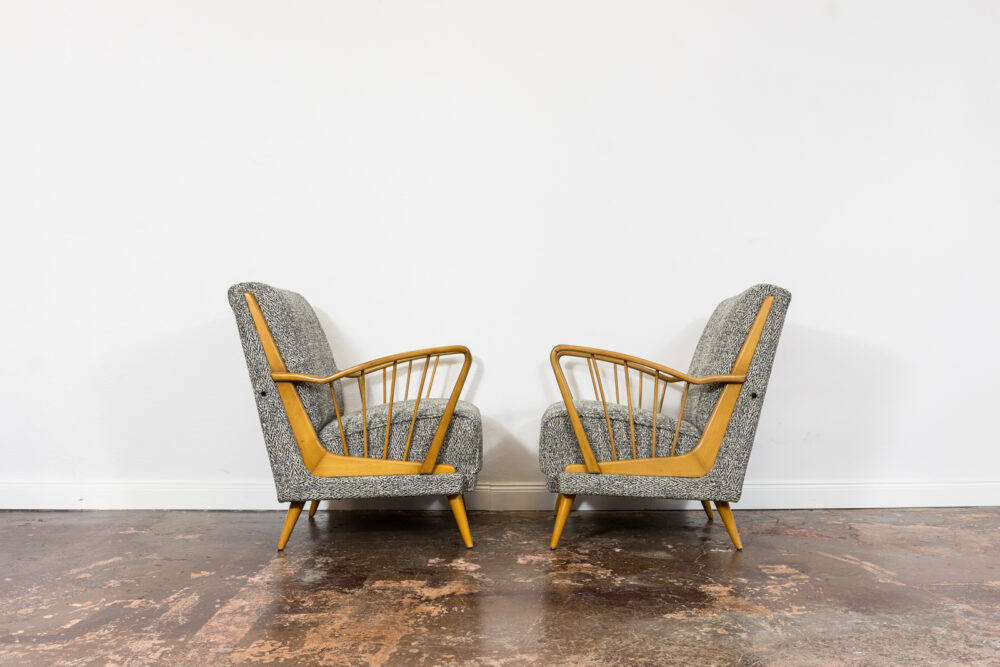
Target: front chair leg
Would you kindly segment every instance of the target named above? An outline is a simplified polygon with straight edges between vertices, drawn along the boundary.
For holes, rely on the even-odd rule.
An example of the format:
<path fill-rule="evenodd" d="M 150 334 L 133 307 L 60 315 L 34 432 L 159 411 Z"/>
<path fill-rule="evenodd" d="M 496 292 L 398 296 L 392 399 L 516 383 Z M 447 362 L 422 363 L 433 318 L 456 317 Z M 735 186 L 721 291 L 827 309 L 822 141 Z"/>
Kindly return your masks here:
<path fill-rule="evenodd" d="M 556 517 L 552 537 L 550 543 L 550 548 L 555 549 L 558 544 L 574 502 L 575 495 L 569 495 L 559 494 L 556 509 Z"/>
<path fill-rule="evenodd" d="M 742 551 L 743 548 L 729 503 L 725 501 L 715 501 L 716 508 L 723 521 L 729 535 L 735 547 L 738 551 Z"/>
<path fill-rule="evenodd" d="M 457 524 L 464 543 L 467 548 L 472 548 L 473 544 L 463 497 L 461 494 L 448 496 L 449 503 Z"/>
<path fill-rule="evenodd" d="M 313 518 L 316 513 L 319 506 L 320 502 L 319 500 L 312 500 L 310 506 L 308 513 L 308 518 Z"/>
<path fill-rule="evenodd" d="M 288 510 L 278 545 L 279 552 L 284 549 L 297 521 L 306 501 L 292 501 Z"/>

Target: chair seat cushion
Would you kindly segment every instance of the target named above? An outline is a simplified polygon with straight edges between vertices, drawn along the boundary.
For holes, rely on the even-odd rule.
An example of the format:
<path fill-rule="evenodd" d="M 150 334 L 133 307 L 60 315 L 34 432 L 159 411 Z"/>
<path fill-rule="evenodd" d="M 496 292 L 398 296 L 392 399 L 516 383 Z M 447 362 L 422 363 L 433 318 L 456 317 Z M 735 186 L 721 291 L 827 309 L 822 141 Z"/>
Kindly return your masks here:
<path fill-rule="evenodd" d="M 731 490 L 741 485 L 724 483 L 715 472 L 701 478 L 684 478 L 607 474 L 566 473 L 563 468 L 570 463 L 583 463 L 583 458 L 564 403 L 560 402 L 549 407 L 543 415 L 539 448 L 540 463 L 550 491 L 570 495 L 597 495 L 687 499 L 739 500 L 739 494 Z M 603 404 L 598 401 L 576 401 L 575 405 L 595 456 L 600 461 L 613 460 Z M 633 459 L 628 407 L 608 403 L 608 418 L 611 422 L 616 451 L 620 459 Z M 637 458 L 652 457 L 652 411 L 633 409 Z M 657 416 L 656 456 L 669 456 L 676 426 L 676 419 L 662 413 Z M 701 432 L 697 426 L 682 419 L 675 455 L 691 451 L 700 440 Z"/>
<path fill-rule="evenodd" d="M 347 454 L 354 456 L 365 456 L 365 417 L 367 417 L 367 456 L 382 459 L 388 445 L 388 458 L 396 460 L 405 460 L 422 461 L 426 455 L 447 405 L 447 398 L 422 398 L 414 422 L 413 417 L 416 400 L 398 401 L 392 404 L 388 443 L 386 439 L 386 426 L 390 419 L 389 404 L 381 404 L 367 407 L 366 414 L 359 410 L 342 416 L 341 423 L 335 418 L 323 427 L 318 434 L 323 447 L 336 454 L 344 454 L 341 425 L 347 441 Z M 479 410 L 471 403 L 458 401 L 437 460 L 438 464 L 449 464 L 473 482 L 482 465 L 482 425 Z M 408 452 L 405 445 L 412 425 L 414 430 Z M 398 478 L 394 483 L 403 484 Z M 410 476 L 395 476 L 402 479 Z M 369 478 L 381 480 L 387 478 Z"/>
<path fill-rule="evenodd" d="M 461 494 L 475 487 L 476 474 L 467 475 L 458 472 L 421 475 L 368 476 L 346 477 L 313 477 L 306 488 L 298 489 L 294 497 L 282 498 L 282 500 L 306 500 L 351 499 L 452 495 Z"/>
<path fill-rule="evenodd" d="M 572 495 L 595 495 L 669 499 L 712 500 L 735 502 L 739 500 L 739 492 L 733 493 L 732 484 L 722 483 L 714 476 L 695 478 L 663 477 L 636 475 L 566 473 L 560 473 L 548 481 L 548 487 L 551 492 Z"/>
<path fill-rule="evenodd" d="M 616 453 L 619 459 L 646 458 L 653 456 L 652 437 L 653 411 L 644 409 L 633 409 L 636 453 L 634 457 L 628 407 L 609 402 L 606 416 L 603 403 L 596 401 L 575 401 L 575 405 L 592 450 L 598 461 L 613 461 L 611 442 L 607 425 L 610 420 Z M 563 472 L 566 465 L 584 461 L 564 402 L 559 402 L 550 406 L 543 414 L 539 446 L 540 461 L 543 473 L 550 477 Z M 670 456 L 677 421 L 672 417 L 661 413 L 656 416 L 656 456 Z M 675 454 L 683 454 L 694 448 L 701 436 L 700 429 L 682 419 Z"/>

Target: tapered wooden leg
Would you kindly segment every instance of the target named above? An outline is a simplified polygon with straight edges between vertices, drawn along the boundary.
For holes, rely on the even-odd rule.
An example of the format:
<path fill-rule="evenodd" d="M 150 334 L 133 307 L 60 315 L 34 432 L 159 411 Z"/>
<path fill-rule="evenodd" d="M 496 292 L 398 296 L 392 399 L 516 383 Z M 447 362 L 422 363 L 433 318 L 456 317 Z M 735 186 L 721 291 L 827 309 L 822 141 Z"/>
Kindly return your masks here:
<path fill-rule="evenodd" d="M 558 495 L 556 501 L 553 511 L 553 516 L 556 516 L 558 514 L 558 510 L 560 506 L 561 500 L 561 495 Z"/>
<path fill-rule="evenodd" d="M 467 548 L 473 548 L 473 543 L 467 517 L 463 496 L 460 494 L 448 496 L 449 503 L 457 524 L 464 543 Z"/>
<path fill-rule="evenodd" d="M 707 515 L 709 521 L 713 521 L 714 519 L 710 501 L 706 500 L 702 500 L 701 502 L 704 510 Z"/>
<path fill-rule="evenodd" d="M 715 504 L 720 516 L 735 547 L 740 552 L 743 548 L 737 529 L 733 515 L 728 502 L 722 501 L 716 501 Z"/>
<path fill-rule="evenodd" d="M 558 544 L 574 502 L 575 495 L 566 495 L 560 494 L 558 498 L 556 510 L 556 518 L 550 543 L 550 548 L 555 549 Z"/>
<path fill-rule="evenodd" d="M 315 515 L 319 506 L 320 500 L 312 500 L 310 506 L 308 513 L 308 517 L 311 518 Z"/>
<path fill-rule="evenodd" d="M 305 501 L 292 501 L 288 510 L 278 545 L 279 551 L 284 549 L 304 506 Z"/>

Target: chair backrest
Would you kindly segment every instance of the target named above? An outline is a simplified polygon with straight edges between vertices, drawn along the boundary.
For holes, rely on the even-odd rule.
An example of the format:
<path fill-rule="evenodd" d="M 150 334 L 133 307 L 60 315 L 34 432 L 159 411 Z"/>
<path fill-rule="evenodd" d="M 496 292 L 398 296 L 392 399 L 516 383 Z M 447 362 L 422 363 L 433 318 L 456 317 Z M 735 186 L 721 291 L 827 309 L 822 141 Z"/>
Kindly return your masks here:
<path fill-rule="evenodd" d="M 280 488 L 278 467 L 286 465 L 288 461 L 297 461 L 296 468 L 301 464 L 301 456 L 267 360 L 245 296 L 248 292 L 256 299 L 288 371 L 323 376 L 333 375 L 338 370 L 324 332 L 313 309 L 302 295 L 255 282 L 246 282 L 232 285 L 228 291 L 229 302 L 234 312 L 250 376 L 253 391 L 276 481 Z M 299 383 L 296 388 L 316 433 L 335 418 L 335 407 L 329 386 Z M 344 410 L 342 388 L 338 380 L 334 384 L 339 410 Z"/>
<path fill-rule="evenodd" d="M 764 301 L 769 297 L 773 299 L 766 322 L 718 451 L 715 464 L 704 480 L 706 487 L 721 493 L 720 497 L 734 501 L 739 499 L 776 350 L 791 297 L 788 291 L 774 285 L 758 284 L 722 302 L 713 313 L 696 348 L 689 372 L 694 377 L 730 372 L 742 345 Z M 685 419 L 691 419 L 699 429 L 704 428 L 720 397 L 722 389 L 717 385 L 691 386 Z"/>
<path fill-rule="evenodd" d="M 788 291 L 774 285 L 758 284 L 733 297 L 724 300 L 717 306 L 705 327 L 695 350 L 688 374 L 696 377 L 731 373 L 738 354 L 765 299 L 769 296 L 775 297 L 767 321 L 734 411 L 734 418 L 741 413 L 744 420 L 751 419 L 756 423 L 769 377 L 777 344 L 791 296 Z M 721 385 L 691 386 L 684 415 L 684 420 L 689 420 L 701 430 L 705 427 L 722 389 Z"/>

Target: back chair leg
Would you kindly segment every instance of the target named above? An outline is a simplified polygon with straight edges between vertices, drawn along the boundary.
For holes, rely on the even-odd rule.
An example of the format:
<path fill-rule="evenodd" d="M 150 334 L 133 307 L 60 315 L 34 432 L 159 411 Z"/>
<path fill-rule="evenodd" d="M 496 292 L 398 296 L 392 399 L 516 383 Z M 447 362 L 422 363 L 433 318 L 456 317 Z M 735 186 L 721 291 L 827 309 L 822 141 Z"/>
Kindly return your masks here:
<path fill-rule="evenodd" d="M 316 513 L 319 506 L 320 500 L 312 500 L 310 506 L 308 513 L 308 518 L 313 518 Z"/>
<path fill-rule="evenodd" d="M 735 547 L 738 551 L 742 551 L 743 547 L 739 536 L 733 515 L 728 502 L 724 501 L 716 501 L 715 504 L 720 516 Z"/>
<path fill-rule="evenodd" d="M 279 552 L 284 549 L 292 532 L 306 501 L 292 501 L 288 510 L 278 545 Z"/>
<path fill-rule="evenodd" d="M 550 543 L 550 548 L 555 549 L 558 545 L 560 538 L 573 505 L 575 495 L 569 495 L 559 494 L 556 507 L 556 517 L 552 537 Z"/>
<path fill-rule="evenodd" d="M 702 500 L 701 503 L 705 512 L 707 515 L 709 521 L 714 521 L 713 513 L 711 507 L 711 502 L 707 500 Z"/>
<path fill-rule="evenodd" d="M 449 503 L 457 524 L 464 543 L 467 548 L 472 548 L 473 544 L 463 497 L 461 494 L 448 496 Z"/>

